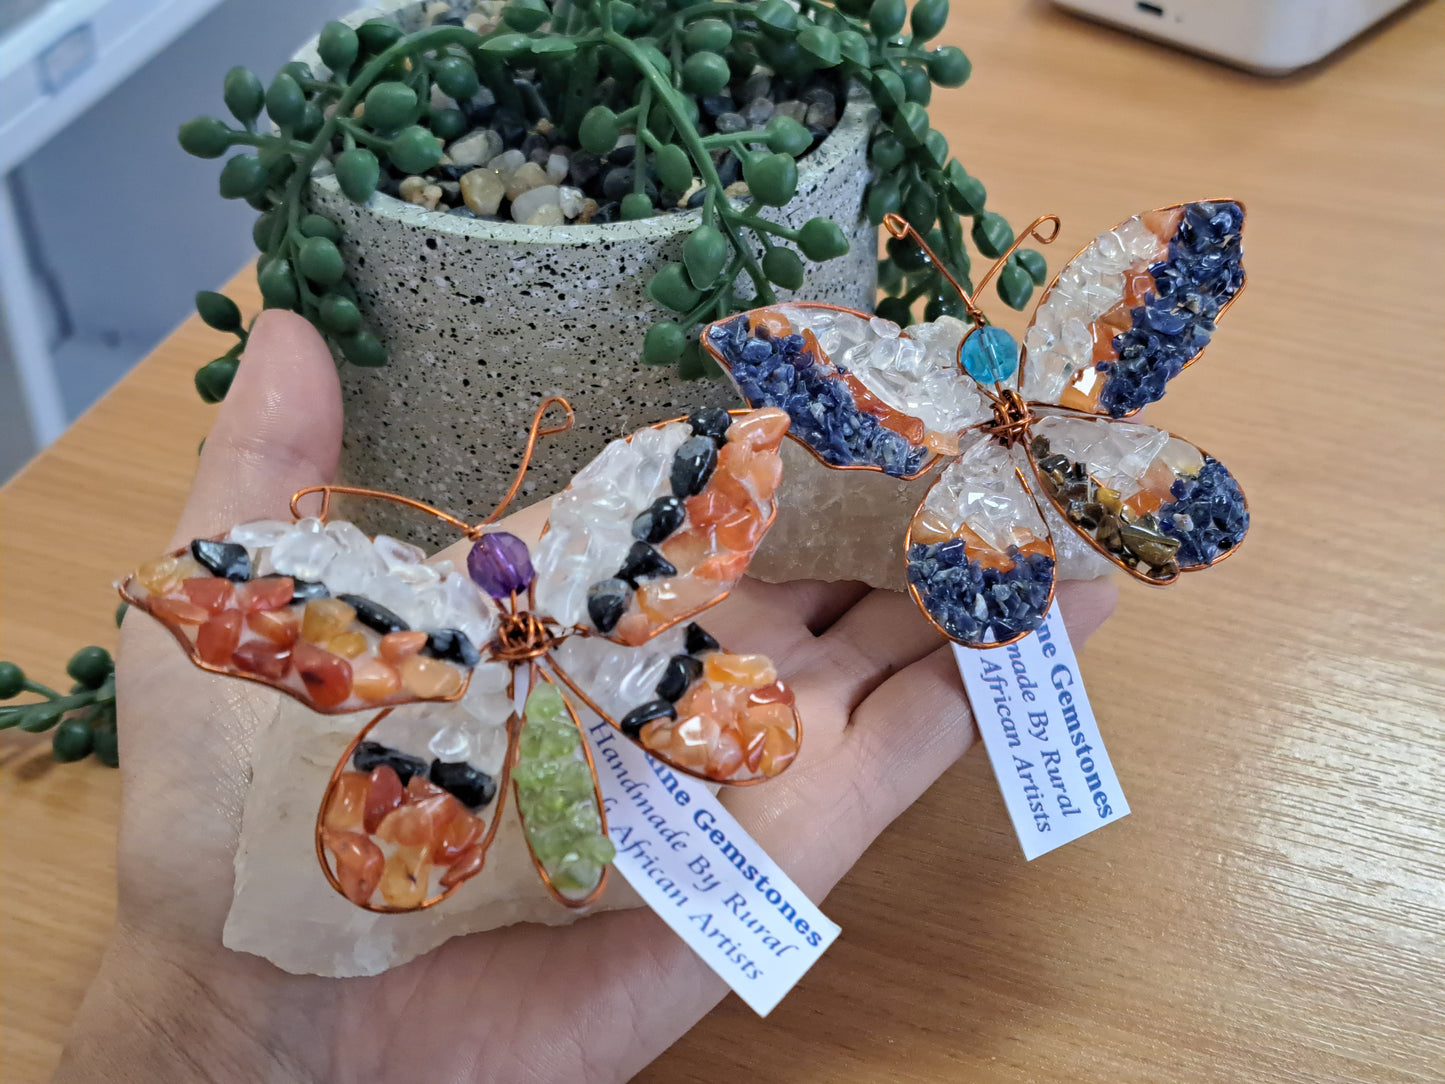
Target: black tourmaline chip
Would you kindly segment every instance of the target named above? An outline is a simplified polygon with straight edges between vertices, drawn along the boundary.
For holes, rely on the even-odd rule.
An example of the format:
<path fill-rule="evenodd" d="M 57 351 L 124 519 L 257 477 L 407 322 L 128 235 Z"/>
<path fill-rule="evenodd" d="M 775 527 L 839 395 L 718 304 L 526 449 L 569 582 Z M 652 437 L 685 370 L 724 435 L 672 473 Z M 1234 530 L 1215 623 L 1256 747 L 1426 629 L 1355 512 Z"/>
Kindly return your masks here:
<path fill-rule="evenodd" d="M 404 786 L 414 775 L 420 775 L 425 779 L 427 772 L 427 763 L 419 758 L 407 755 L 377 742 L 363 741 L 357 747 L 353 756 L 353 765 L 356 770 L 368 774 L 383 765 L 391 767 L 396 773 Z"/>
<path fill-rule="evenodd" d="M 703 663 L 692 656 L 684 654 L 672 656 L 656 688 L 656 693 L 661 699 L 675 703 L 701 675 L 703 670 Z"/>
<path fill-rule="evenodd" d="M 306 581 L 293 578 L 293 591 L 292 602 L 305 601 L 312 599 L 325 598 L 330 597 L 330 592 L 324 584 L 318 581 Z"/>
<path fill-rule="evenodd" d="M 237 582 L 249 581 L 252 572 L 250 559 L 245 547 L 239 544 L 205 539 L 195 539 L 189 547 L 194 558 L 216 576 Z"/>
<path fill-rule="evenodd" d="M 588 614 L 595 627 L 604 634 L 610 633 L 625 611 L 631 599 L 632 588 L 624 579 L 612 578 L 594 584 L 589 587 L 587 597 Z"/>
<path fill-rule="evenodd" d="M 480 660 L 480 654 L 465 633 L 455 629 L 442 629 L 428 633 L 428 642 L 423 651 L 430 656 L 454 662 L 468 668 L 476 666 Z"/>
<path fill-rule="evenodd" d="M 356 612 L 356 619 L 368 627 L 384 635 L 389 633 L 409 630 L 409 625 L 392 611 L 361 596 L 350 594 L 342 594 L 335 597 L 352 607 Z"/>
<path fill-rule="evenodd" d="M 447 762 L 432 760 L 429 777 L 432 783 L 450 793 L 470 809 L 474 810 L 490 803 L 496 795 L 497 787 L 493 777 L 463 762 Z"/>
<path fill-rule="evenodd" d="M 731 417 L 725 409 L 713 407 L 700 409 L 691 414 L 686 420 L 691 427 L 695 436 L 707 436 L 720 445 L 726 443 L 726 433 L 732 422 Z"/>
<path fill-rule="evenodd" d="M 702 491 L 715 468 L 718 456 L 718 446 L 709 438 L 702 436 L 694 436 L 681 445 L 675 454 L 671 469 L 670 481 L 673 494 L 680 498 L 690 497 Z"/>
<path fill-rule="evenodd" d="M 720 650 L 720 645 L 708 632 L 695 623 L 690 623 L 686 629 L 685 649 L 689 655 L 699 655 L 705 652 Z"/>
<path fill-rule="evenodd" d="M 665 539 L 682 526 L 686 514 L 683 502 L 676 496 L 668 495 L 660 498 L 647 509 L 637 515 L 633 521 L 631 530 L 633 537 L 648 543 L 657 544 Z"/>
<path fill-rule="evenodd" d="M 634 739 L 639 738 L 641 728 L 647 723 L 660 718 L 676 719 L 677 713 L 673 704 L 665 700 L 654 700 L 630 711 L 619 723 L 620 728 L 625 735 Z"/>
<path fill-rule="evenodd" d="M 649 544 L 640 541 L 633 544 L 622 567 L 616 577 L 634 586 L 641 579 L 660 578 L 675 575 L 677 570 L 659 551 Z"/>

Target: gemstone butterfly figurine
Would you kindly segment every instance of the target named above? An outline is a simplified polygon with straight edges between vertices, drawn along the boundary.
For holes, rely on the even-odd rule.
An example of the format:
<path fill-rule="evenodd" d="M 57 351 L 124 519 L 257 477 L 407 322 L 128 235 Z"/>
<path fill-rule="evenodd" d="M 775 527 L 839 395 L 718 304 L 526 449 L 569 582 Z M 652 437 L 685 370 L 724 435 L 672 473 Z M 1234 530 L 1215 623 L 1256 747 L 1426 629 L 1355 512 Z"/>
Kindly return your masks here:
<path fill-rule="evenodd" d="M 198 667 L 271 685 L 322 714 L 377 710 L 336 763 L 318 811 L 316 852 L 329 882 L 351 902 L 374 912 L 401 912 L 433 906 L 482 870 L 511 788 L 533 863 L 551 895 L 566 906 L 585 907 L 602 893 L 612 855 L 596 772 L 575 704 L 580 702 L 671 769 L 715 783 L 748 785 L 776 776 L 794 760 L 802 734 L 792 695 L 765 656 L 730 653 L 691 618 L 727 596 L 773 520 L 787 415 L 774 407 L 740 412 L 706 409 L 610 443 L 554 501 L 544 533 L 533 550 L 513 534 L 488 529 L 517 494 L 537 438 L 569 429 L 574 415 L 564 400 L 552 398 L 538 408 L 512 489 L 489 519 L 474 527 L 409 498 L 343 486 L 315 486 L 299 491 L 290 502 L 294 520 L 246 523 L 142 566 L 120 586 L 123 598 L 165 624 Z M 333 493 L 389 499 L 441 518 L 473 542 L 462 571 L 448 561 L 425 563 L 423 550 L 327 516 Z M 318 514 L 304 517 L 299 504 L 313 493 L 321 496 Z M 542 427 L 553 405 L 566 409 L 566 423 Z"/>
<path fill-rule="evenodd" d="M 903 218 L 889 214 L 884 224 L 894 237 L 911 236 L 959 292 L 972 325 L 948 316 L 907 329 L 860 312 L 814 303 L 779 304 L 716 322 L 704 329 L 703 342 L 752 407 L 781 407 L 791 418 L 790 436 L 831 469 L 876 471 L 905 480 L 918 479 L 946 461 L 906 529 L 905 550 L 909 591 L 932 624 L 956 643 L 983 649 L 1017 641 L 1041 625 L 1053 599 L 1056 554 L 1039 496 L 1094 549 L 1138 579 L 1159 586 L 1220 561 L 1239 547 L 1248 526 L 1248 509 L 1237 482 L 1221 463 L 1181 437 L 1126 419 L 1162 396 L 1169 381 L 1201 354 L 1222 315 L 1245 285 L 1240 253 L 1244 210 L 1236 201 L 1186 203 L 1137 215 L 1099 236 L 1065 265 L 1040 298 L 1020 349 L 1008 333 L 989 323 L 975 299 L 1012 252 L 1029 237 L 1047 245 L 1058 235 L 1057 216 L 1036 219 L 968 294 Z"/>

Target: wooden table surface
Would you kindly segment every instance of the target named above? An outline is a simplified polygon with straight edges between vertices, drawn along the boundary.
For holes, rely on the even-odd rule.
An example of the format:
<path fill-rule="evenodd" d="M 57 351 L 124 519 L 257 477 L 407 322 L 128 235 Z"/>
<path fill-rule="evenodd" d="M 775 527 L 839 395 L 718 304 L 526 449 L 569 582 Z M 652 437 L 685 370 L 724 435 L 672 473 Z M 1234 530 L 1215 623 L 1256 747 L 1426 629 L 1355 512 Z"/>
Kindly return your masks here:
<path fill-rule="evenodd" d="M 983 754 L 968 756 L 886 832 L 825 904 L 843 937 L 766 1022 L 731 998 L 642 1076 L 648 1081 L 1389 1081 L 1445 1079 L 1442 846 L 1442 415 L 1445 273 L 1442 4 L 1417 5 L 1319 70 L 1276 82 L 1234 72 L 1016 0 L 957 1 L 948 39 L 968 49 L 977 73 L 967 89 L 937 94 L 934 121 L 1014 223 L 1055 210 L 1065 231 L 1051 265 L 1129 213 L 1183 199 L 1228 194 L 1246 201 L 1249 288 L 1202 363 L 1185 375 L 1151 418 L 1218 452 L 1246 485 L 1254 517 L 1253 537 L 1236 560 L 1167 592 L 1125 583 L 1117 617 L 1083 652 L 1088 686 L 1134 815 L 1029 865 L 1021 859 Z M 189 376 L 223 339 L 191 320 L 4 490 L 0 654 L 51 680 L 78 644 L 111 641 L 112 578 L 165 544 L 212 412 L 196 401 Z M 47 1075 L 113 922 L 113 848 L 120 775 L 95 764 L 52 765 L 44 741 L 9 731 L 0 737 L 0 1074 L 31 1081 Z"/>

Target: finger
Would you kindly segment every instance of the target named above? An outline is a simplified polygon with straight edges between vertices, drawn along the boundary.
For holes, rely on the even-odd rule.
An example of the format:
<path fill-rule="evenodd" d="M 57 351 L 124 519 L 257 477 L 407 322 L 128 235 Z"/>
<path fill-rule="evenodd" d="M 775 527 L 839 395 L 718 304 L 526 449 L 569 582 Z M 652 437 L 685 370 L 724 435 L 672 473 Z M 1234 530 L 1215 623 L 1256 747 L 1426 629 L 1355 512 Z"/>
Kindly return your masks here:
<path fill-rule="evenodd" d="M 806 629 L 813 636 L 821 635 L 872 590 L 867 584 L 857 581 L 799 580 L 781 583 L 770 583 L 746 577 L 734 590 L 733 596 L 748 603 L 775 609 L 782 616 Z"/>
<path fill-rule="evenodd" d="M 267 310 L 256 319 L 234 380 L 203 449 L 192 490 L 174 539 L 174 546 L 257 518 L 286 518 L 289 499 L 298 488 L 331 480 L 340 451 L 342 416 L 339 387 L 334 362 L 323 340 L 304 318 L 282 310 Z"/>

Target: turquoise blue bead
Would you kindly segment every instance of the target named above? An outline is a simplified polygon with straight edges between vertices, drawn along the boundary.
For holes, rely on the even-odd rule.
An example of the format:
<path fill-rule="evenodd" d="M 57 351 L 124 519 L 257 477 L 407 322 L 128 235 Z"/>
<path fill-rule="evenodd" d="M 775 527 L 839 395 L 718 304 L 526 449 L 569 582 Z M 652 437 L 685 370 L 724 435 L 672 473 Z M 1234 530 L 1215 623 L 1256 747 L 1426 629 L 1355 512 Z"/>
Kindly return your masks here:
<path fill-rule="evenodd" d="M 987 384 L 1006 380 L 1014 374 L 1018 366 L 1019 348 L 1014 338 L 1007 332 L 995 326 L 987 325 L 971 333 L 964 341 L 960 355 L 960 362 L 965 370 L 978 381 Z"/>

